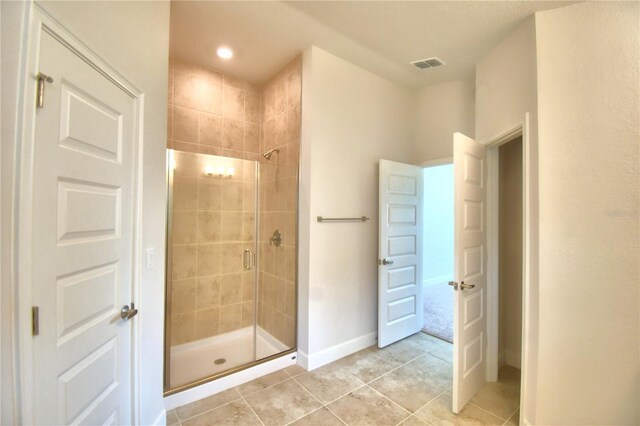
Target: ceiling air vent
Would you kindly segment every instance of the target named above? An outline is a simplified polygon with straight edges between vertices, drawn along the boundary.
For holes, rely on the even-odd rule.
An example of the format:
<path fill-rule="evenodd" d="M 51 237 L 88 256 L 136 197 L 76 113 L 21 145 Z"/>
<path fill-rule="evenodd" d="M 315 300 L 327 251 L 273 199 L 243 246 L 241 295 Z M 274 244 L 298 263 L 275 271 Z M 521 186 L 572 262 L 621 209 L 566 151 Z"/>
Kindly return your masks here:
<path fill-rule="evenodd" d="M 410 63 L 416 67 L 420 69 L 424 69 L 438 67 L 446 64 L 445 63 L 445 62 L 440 59 L 436 57 L 432 57 L 432 58 L 423 59 L 411 62 Z"/>

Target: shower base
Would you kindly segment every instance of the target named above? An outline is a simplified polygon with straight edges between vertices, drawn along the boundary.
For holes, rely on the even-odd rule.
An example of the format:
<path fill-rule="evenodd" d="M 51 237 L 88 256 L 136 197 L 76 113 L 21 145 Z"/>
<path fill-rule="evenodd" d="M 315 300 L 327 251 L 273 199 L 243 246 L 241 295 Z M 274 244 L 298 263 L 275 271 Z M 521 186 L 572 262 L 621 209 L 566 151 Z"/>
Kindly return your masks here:
<path fill-rule="evenodd" d="M 254 361 L 254 350 L 253 327 L 247 327 L 242 329 L 200 340 L 171 347 L 170 380 L 170 387 L 173 388 L 187 384 Z M 261 359 L 289 349 L 286 345 L 258 326 L 257 329 L 255 359 Z"/>

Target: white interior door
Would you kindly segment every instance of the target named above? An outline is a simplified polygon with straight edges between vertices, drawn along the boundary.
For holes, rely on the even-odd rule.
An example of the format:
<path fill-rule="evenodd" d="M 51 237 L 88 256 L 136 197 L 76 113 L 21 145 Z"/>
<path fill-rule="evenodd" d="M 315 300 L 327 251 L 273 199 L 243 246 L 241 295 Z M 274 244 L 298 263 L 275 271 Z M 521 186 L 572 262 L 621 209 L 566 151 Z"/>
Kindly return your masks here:
<path fill-rule="evenodd" d="M 379 285 L 378 308 L 378 346 L 383 347 L 417 332 L 423 327 L 422 248 L 423 190 L 423 171 L 421 167 L 380 159 L 379 172 L 379 262 L 378 277 Z"/>
<path fill-rule="evenodd" d="M 32 304 L 39 308 L 39 334 L 33 337 L 34 376 L 33 419 L 36 424 L 132 424 L 132 325 L 134 321 L 121 318 L 121 308 L 132 303 L 134 231 L 134 196 L 136 128 L 136 100 L 113 81 L 48 32 L 42 30 L 39 51 L 38 70 L 54 80 L 45 84 L 44 105 L 37 110 L 35 127 L 32 240 Z"/>
<path fill-rule="evenodd" d="M 452 410 L 457 414 L 485 382 L 486 348 L 486 270 L 487 258 L 486 207 L 486 192 L 487 170 L 485 146 L 457 132 L 454 136 L 454 245 L 455 267 L 454 304 L 453 405 Z"/>

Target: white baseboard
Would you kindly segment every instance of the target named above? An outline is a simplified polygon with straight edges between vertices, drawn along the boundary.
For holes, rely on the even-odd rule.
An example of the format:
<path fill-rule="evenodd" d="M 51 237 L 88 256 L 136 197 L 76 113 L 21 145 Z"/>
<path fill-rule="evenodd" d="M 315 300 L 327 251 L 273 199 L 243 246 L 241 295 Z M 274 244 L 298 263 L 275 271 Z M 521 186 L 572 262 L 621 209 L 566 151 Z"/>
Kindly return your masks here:
<path fill-rule="evenodd" d="M 162 426 L 166 425 L 166 411 L 164 408 L 157 417 L 153 423 L 154 426 Z"/>
<path fill-rule="evenodd" d="M 505 351 L 506 353 L 506 365 L 508 365 L 516 368 L 521 369 L 521 354 L 520 352 L 510 351 Z"/>
<path fill-rule="evenodd" d="M 438 284 L 445 282 L 453 281 L 453 276 L 448 274 L 428 279 L 423 280 L 423 286 L 426 287 L 433 285 Z"/>
<path fill-rule="evenodd" d="M 166 397 L 164 399 L 165 408 L 169 410 L 207 397 L 242 384 L 292 365 L 297 364 L 296 360 L 297 354 L 294 352 L 235 373 L 201 385 Z"/>
<path fill-rule="evenodd" d="M 349 355 L 376 344 L 377 333 L 373 332 L 333 346 L 312 354 L 300 354 L 300 365 L 308 370 L 312 370 L 328 364 Z"/>

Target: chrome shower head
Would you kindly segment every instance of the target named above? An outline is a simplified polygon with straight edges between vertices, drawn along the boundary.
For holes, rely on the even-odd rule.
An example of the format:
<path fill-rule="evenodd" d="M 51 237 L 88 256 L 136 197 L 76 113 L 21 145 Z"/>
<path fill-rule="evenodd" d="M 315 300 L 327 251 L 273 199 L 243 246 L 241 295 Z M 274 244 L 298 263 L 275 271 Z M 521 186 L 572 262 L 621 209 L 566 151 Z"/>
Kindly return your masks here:
<path fill-rule="evenodd" d="M 274 148 L 262 154 L 265 159 L 270 160 L 271 157 L 274 152 L 280 153 L 279 152 L 279 148 Z"/>

